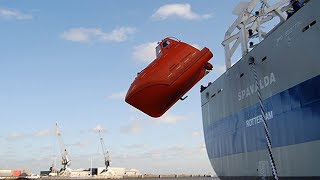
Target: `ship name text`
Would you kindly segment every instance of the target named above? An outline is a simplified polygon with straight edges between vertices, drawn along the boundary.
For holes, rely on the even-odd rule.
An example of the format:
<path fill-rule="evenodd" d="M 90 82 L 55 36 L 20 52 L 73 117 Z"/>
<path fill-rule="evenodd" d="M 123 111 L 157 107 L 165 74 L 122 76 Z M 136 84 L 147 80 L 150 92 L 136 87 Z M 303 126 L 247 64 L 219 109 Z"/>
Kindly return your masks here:
<path fill-rule="evenodd" d="M 250 127 L 260 123 L 263 122 L 263 118 L 262 115 L 259 115 L 250 119 L 246 120 L 246 127 Z M 269 120 L 273 118 L 273 111 L 268 111 L 270 112 L 266 112 L 265 116 L 267 121 L 268 120 Z"/>
<path fill-rule="evenodd" d="M 274 73 L 270 73 L 270 75 L 268 75 L 258 81 L 259 85 L 255 83 L 252 84 L 246 88 L 239 91 L 238 94 L 238 99 L 239 101 L 243 100 L 247 98 L 258 91 L 259 87 L 261 89 L 263 89 L 268 86 L 276 82 L 276 79 Z"/>

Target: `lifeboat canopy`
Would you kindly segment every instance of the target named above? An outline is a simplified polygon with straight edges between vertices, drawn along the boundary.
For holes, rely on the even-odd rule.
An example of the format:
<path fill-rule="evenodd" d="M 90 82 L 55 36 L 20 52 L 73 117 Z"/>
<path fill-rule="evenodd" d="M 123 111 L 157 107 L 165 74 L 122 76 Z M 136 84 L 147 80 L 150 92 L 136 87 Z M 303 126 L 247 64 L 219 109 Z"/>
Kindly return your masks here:
<path fill-rule="evenodd" d="M 131 105 L 152 117 L 160 117 L 181 98 L 199 81 L 205 76 L 207 70 L 212 70 L 212 66 L 208 61 L 214 56 L 209 49 L 205 47 L 201 51 L 188 44 L 172 38 L 166 38 L 160 42 L 156 48 L 156 58 L 144 69 L 139 73 L 131 85 L 124 100 Z"/>

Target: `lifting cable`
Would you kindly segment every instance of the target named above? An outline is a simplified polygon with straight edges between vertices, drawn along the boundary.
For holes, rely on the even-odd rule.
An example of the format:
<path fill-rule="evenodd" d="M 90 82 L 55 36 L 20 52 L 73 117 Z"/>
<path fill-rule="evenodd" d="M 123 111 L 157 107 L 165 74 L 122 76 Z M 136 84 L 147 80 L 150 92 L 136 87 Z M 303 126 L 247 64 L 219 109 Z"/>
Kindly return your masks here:
<path fill-rule="evenodd" d="M 265 133 L 267 144 L 270 160 L 270 162 L 274 179 L 277 180 L 278 180 L 278 178 L 276 166 L 273 156 L 272 152 L 272 148 L 271 144 L 270 135 L 266 121 L 266 112 L 263 104 L 261 95 L 260 90 L 260 85 L 259 85 L 257 73 L 255 67 L 255 61 L 253 57 L 250 57 L 249 60 L 249 65 L 251 65 L 251 69 L 254 76 L 256 87 L 258 87 L 257 89 L 257 93 L 259 101 L 262 117 Z"/>

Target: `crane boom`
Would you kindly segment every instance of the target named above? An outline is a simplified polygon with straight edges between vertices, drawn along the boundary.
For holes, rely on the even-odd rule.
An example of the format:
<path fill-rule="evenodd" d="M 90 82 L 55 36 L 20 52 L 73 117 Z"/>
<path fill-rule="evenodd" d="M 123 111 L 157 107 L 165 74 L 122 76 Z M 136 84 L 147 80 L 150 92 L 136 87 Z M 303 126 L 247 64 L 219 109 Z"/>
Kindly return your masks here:
<path fill-rule="evenodd" d="M 103 140 L 101 129 L 99 129 L 98 132 L 99 132 L 100 142 L 102 147 L 102 151 L 104 156 L 105 166 L 106 170 L 105 168 L 106 172 L 107 170 L 110 165 L 110 160 L 109 153 L 110 152 L 106 151 L 105 144 Z"/>
<path fill-rule="evenodd" d="M 61 163 L 63 166 L 63 168 L 64 170 L 71 165 L 71 161 L 65 145 L 62 140 L 61 133 L 57 122 L 56 125 L 56 134 L 58 138 L 61 154 L 61 159 L 62 157 Z"/>

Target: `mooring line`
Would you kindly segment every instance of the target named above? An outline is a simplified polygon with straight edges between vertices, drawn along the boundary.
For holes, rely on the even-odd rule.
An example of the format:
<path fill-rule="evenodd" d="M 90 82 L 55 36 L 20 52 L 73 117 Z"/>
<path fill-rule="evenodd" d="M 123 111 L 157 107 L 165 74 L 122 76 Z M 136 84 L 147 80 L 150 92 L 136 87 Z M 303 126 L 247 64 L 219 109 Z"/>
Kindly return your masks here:
<path fill-rule="evenodd" d="M 257 89 L 257 93 L 259 101 L 261 114 L 262 114 L 262 119 L 264 127 L 267 144 L 270 160 L 270 162 L 274 179 L 277 180 L 278 180 L 278 176 L 276 166 L 275 161 L 273 157 L 271 142 L 270 138 L 270 134 L 266 121 L 266 112 L 264 107 L 260 90 L 259 79 L 258 81 L 257 71 L 256 73 L 254 58 L 250 56 L 249 63 L 251 65 L 251 69 L 253 73 Z"/>

